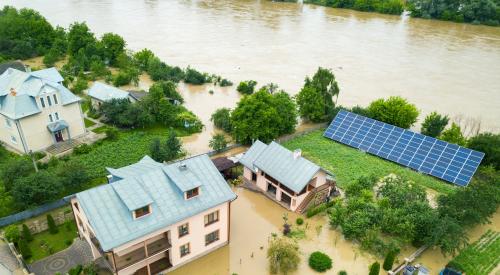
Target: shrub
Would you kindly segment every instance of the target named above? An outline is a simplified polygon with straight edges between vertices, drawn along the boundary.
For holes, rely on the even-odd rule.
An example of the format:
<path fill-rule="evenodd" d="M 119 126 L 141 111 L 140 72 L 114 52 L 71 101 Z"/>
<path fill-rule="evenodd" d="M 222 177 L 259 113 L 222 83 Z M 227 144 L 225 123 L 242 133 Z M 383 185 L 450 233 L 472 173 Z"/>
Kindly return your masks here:
<path fill-rule="evenodd" d="M 324 272 L 327 270 L 332 268 L 332 261 L 330 257 L 322 252 L 316 251 L 311 254 L 309 258 L 309 266 L 314 270 L 320 272 Z"/>
<path fill-rule="evenodd" d="M 83 269 L 82 265 L 78 265 L 74 267 L 69 270 L 68 273 L 70 275 L 77 275 L 81 274 L 81 273 Z"/>
<path fill-rule="evenodd" d="M 28 259 L 31 258 L 32 254 L 30 247 L 28 245 L 26 240 L 22 239 L 20 239 L 18 245 L 20 252 L 24 259 Z"/>
<path fill-rule="evenodd" d="M 106 139 L 111 140 L 113 141 L 118 139 L 118 130 L 115 128 L 108 128 L 105 130 L 106 138 Z"/>
<path fill-rule="evenodd" d="M 69 239 L 67 240 L 65 240 L 66 247 L 67 245 L 68 247 L 72 244 L 73 240 Z"/>
<path fill-rule="evenodd" d="M 228 108 L 220 108 L 215 111 L 211 116 L 211 120 L 214 124 L 217 127 L 223 130 L 228 133 L 230 133 L 232 129 L 231 118 L 231 110 Z"/>
<path fill-rule="evenodd" d="M 303 219 L 299 217 L 299 218 L 296 219 L 296 224 L 298 225 L 302 225 L 304 221 L 303 220 Z"/>
<path fill-rule="evenodd" d="M 185 80 L 184 78 L 185 83 L 193 84 L 196 85 L 201 85 L 207 82 L 207 76 L 198 71 L 189 67 L 186 69 L 185 76 Z"/>
<path fill-rule="evenodd" d="M 232 86 L 233 84 L 232 82 L 224 78 L 224 79 L 221 80 L 219 84 L 222 87 Z"/>
<path fill-rule="evenodd" d="M 267 257 L 269 260 L 270 267 L 270 271 L 274 274 L 280 272 L 286 274 L 295 270 L 296 270 L 300 262 L 299 247 L 296 242 L 288 238 L 282 237 L 281 238 L 273 236 L 269 242 L 269 247 L 267 251 Z"/>
<path fill-rule="evenodd" d="M 383 267 L 383 269 L 387 271 L 392 269 L 395 259 L 396 256 L 398 252 L 396 251 L 398 250 L 393 250 L 388 253 L 387 254 L 384 260 Z"/>
<path fill-rule="evenodd" d="M 441 115 L 436 112 L 433 112 L 427 116 L 422 124 L 421 129 L 421 134 L 426 135 L 434 138 L 439 136 L 448 124 L 449 120 L 448 116 L 444 115 L 444 116 Z"/>
<path fill-rule="evenodd" d="M 438 138 L 442 140 L 462 146 L 466 146 L 465 145 L 467 141 L 465 137 L 463 135 L 460 126 L 455 123 L 452 123 L 451 127 L 448 129 L 442 132 L 440 136 Z"/>
<path fill-rule="evenodd" d="M 493 165 L 494 169 L 500 170 L 500 134 L 495 134 L 487 132 L 486 133 L 482 133 L 478 135 L 471 138 L 468 143 L 468 148 L 480 151 L 485 153 L 484 159 L 482 160 L 482 164 L 489 165 Z"/>
<path fill-rule="evenodd" d="M 369 271 L 369 275 L 378 275 L 380 271 L 380 266 L 379 262 L 374 262 L 370 267 Z"/>
<path fill-rule="evenodd" d="M 4 230 L 4 236 L 9 242 L 16 243 L 18 242 L 21 236 L 21 233 L 17 225 L 8 225 Z"/>
<path fill-rule="evenodd" d="M 339 270 L 338 275 L 347 275 L 347 272 L 343 270 L 341 271 L 340 272 Z"/>
<path fill-rule="evenodd" d="M 387 99 L 379 99 L 374 101 L 368 106 L 367 110 L 372 118 L 396 126 L 406 129 L 410 128 L 417 120 L 419 112 L 415 105 L 408 103 L 406 99 L 400 97 L 394 96 Z"/>
<path fill-rule="evenodd" d="M 322 212 L 328 208 L 333 207 L 331 206 L 335 205 L 335 201 L 333 200 L 330 201 L 322 204 L 321 204 L 315 207 L 309 209 L 306 213 L 306 217 L 309 218 L 310 218 L 321 212 Z"/>
<path fill-rule="evenodd" d="M 22 227 L 22 237 L 25 241 L 30 242 L 33 240 L 33 237 L 30 230 L 26 224 L 23 224 Z"/>
<path fill-rule="evenodd" d="M 255 87 L 257 84 L 257 82 L 253 80 L 250 80 L 246 81 L 241 81 L 237 87 L 237 91 L 241 93 L 242 94 L 249 95 L 254 93 Z"/>
<path fill-rule="evenodd" d="M 87 144 L 83 144 L 74 148 L 73 152 L 77 155 L 81 155 L 86 154 L 90 152 L 92 148 Z"/>
<path fill-rule="evenodd" d="M 228 143 L 224 135 L 224 134 L 219 133 L 212 136 L 212 138 L 209 142 L 209 147 L 218 152 L 226 148 Z"/>
<path fill-rule="evenodd" d="M 48 229 L 51 234 L 56 234 L 58 233 L 58 229 L 52 216 L 49 214 L 48 216 L 47 214 Z"/>

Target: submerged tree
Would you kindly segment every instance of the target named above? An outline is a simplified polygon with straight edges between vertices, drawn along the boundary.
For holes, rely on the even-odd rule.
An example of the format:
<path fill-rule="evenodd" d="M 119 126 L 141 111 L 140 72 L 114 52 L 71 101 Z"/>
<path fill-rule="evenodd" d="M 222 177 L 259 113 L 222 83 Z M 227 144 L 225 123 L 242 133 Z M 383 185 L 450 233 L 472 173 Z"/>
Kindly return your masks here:
<path fill-rule="evenodd" d="M 226 148 L 228 143 L 224 135 L 224 134 L 219 133 L 212 136 L 212 138 L 209 142 L 209 147 L 216 151 L 220 151 Z"/>
<path fill-rule="evenodd" d="M 448 116 L 444 115 L 441 115 L 436 112 L 433 112 L 427 116 L 422 124 L 421 129 L 421 134 L 426 135 L 434 138 L 439 136 L 448 124 L 449 120 Z"/>
<path fill-rule="evenodd" d="M 289 238 L 283 237 L 272 237 L 269 242 L 269 247 L 267 253 L 267 257 L 269 260 L 271 274 L 275 274 L 279 273 L 286 274 L 293 271 L 297 269 L 300 262 L 299 247 L 297 243 L 293 240 Z"/>

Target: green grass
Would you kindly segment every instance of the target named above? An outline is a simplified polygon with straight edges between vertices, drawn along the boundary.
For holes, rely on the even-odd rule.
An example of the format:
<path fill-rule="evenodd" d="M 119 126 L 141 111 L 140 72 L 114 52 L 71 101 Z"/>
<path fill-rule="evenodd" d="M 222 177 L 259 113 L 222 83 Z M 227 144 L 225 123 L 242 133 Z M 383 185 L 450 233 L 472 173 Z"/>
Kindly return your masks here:
<path fill-rule="evenodd" d="M 496 232 L 489 229 L 479 240 L 468 246 L 459 253 L 448 265 L 469 275 L 488 275 L 500 262 L 500 232 Z"/>
<path fill-rule="evenodd" d="M 73 221 L 69 221 L 67 224 L 63 224 L 58 226 L 59 232 L 56 234 L 51 234 L 47 231 L 46 231 L 33 235 L 34 240 L 28 244 L 32 252 L 32 257 L 27 261 L 30 263 L 44 258 L 65 249 L 69 247 L 68 242 L 74 240 L 77 236 L 77 231 L 75 223 Z"/>
<path fill-rule="evenodd" d="M 88 128 L 96 124 L 97 123 L 95 123 L 92 121 L 86 118 L 84 118 L 85 127 Z"/>
<path fill-rule="evenodd" d="M 324 168 L 335 174 L 338 185 L 342 187 L 362 176 L 374 175 L 381 177 L 393 173 L 403 177 L 425 187 L 430 188 L 440 193 L 448 193 L 453 192 L 454 188 L 453 186 L 430 176 L 422 174 L 397 164 L 363 152 L 353 148 L 346 146 L 323 137 L 323 130 L 318 130 L 303 136 L 297 137 L 282 144 L 290 150 L 301 149 L 304 156 Z"/>

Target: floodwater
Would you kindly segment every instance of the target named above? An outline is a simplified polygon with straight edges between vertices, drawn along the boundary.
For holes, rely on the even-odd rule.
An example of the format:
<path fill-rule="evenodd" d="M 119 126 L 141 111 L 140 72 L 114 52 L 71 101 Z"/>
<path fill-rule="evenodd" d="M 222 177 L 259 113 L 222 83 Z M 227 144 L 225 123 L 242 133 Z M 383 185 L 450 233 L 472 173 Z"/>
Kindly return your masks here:
<path fill-rule="evenodd" d="M 1 4 L 33 8 L 40 11 L 52 23 L 66 27 L 74 21 L 86 21 L 92 30 L 100 35 L 106 32 L 114 32 L 123 36 L 132 50 L 150 48 L 167 63 L 185 67 L 189 65 L 204 71 L 221 75 L 236 83 L 246 79 L 255 79 L 261 84 L 272 82 L 294 95 L 302 85 L 304 77 L 313 74 L 318 66 L 333 68 L 341 88 L 339 103 L 348 106 L 357 104 L 364 105 L 377 98 L 398 95 L 405 97 L 418 106 L 424 115 L 434 110 L 454 116 L 461 115 L 482 120 L 482 130 L 500 131 L 500 95 L 500 28 L 392 16 L 292 3 L 276 3 L 265 0 L 172 0 L 168 1 L 150 0 L 69 0 L 65 1 L 47 0 L 3 0 Z"/>

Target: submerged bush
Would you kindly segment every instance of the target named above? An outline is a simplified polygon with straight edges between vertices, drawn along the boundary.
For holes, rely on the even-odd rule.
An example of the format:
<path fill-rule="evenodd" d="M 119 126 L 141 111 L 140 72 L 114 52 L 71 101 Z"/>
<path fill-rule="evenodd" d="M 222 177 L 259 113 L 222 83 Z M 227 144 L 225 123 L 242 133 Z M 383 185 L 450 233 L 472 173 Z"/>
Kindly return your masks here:
<path fill-rule="evenodd" d="M 332 268 L 332 261 L 330 257 L 322 252 L 316 251 L 311 254 L 309 258 L 309 266 L 316 271 L 320 272 L 324 272 L 327 270 Z"/>

